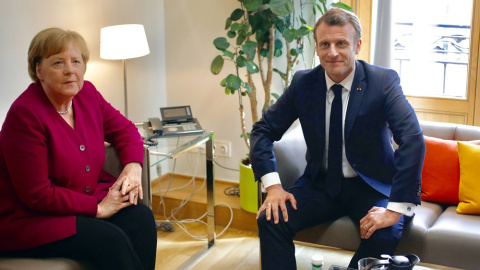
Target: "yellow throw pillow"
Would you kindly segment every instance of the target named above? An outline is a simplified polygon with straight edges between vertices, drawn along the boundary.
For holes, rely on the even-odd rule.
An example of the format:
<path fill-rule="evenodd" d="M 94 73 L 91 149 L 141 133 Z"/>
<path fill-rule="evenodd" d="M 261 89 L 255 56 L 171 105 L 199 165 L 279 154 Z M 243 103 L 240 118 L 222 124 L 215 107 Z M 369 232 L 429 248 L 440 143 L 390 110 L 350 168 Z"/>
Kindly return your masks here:
<path fill-rule="evenodd" d="M 457 213 L 462 214 L 480 214 L 480 165 L 480 146 L 470 144 L 461 142 L 458 142 L 458 151 L 460 167 L 459 203 L 457 209 Z"/>

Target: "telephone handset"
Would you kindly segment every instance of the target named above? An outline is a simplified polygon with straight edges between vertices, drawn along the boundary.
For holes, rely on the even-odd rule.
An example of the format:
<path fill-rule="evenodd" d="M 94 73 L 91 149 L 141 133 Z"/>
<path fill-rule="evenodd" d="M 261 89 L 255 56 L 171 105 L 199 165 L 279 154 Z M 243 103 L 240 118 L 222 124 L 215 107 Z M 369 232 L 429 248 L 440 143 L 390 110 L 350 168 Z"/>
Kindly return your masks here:
<path fill-rule="evenodd" d="M 160 137 L 163 133 L 163 127 L 162 123 L 159 118 L 148 118 L 149 122 L 144 122 L 144 130 L 146 130 L 147 134 L 147 138 L 144 139 L 144 144 L 148 145 L 149 146 L 153 146 L 157 145 L 157 142 L 152 140 L 152 139 Z"/>
<path fill-rule="evenodd" d="M 147 132 L 148 137 L 149 136 L 153 136 L 157 137 L 162 135 L 163 133 L 163 126 L 161 120 L 158 118 L 148 118 L 149 121 L 144 123 L 144 128 Z"/>

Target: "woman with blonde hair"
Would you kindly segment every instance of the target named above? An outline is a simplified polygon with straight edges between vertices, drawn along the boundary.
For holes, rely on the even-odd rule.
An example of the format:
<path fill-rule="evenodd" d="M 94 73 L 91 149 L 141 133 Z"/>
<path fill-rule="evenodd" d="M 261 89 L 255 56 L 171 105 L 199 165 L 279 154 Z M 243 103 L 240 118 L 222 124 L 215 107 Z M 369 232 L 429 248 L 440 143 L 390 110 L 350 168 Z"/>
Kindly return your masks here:
<path fill-rule="evenodd" d="M 0 245 L 0 257 L 16 257 L 39 258 L 62 257 L 80 261 L 99 269 L 138 269 L 153 270 L 155 266 L 156 242 L 156 228 L 153 214 L 147 206 L 136 202 L 142 198 L 141 179 L 143 156 L 143 143 L 136 126 L 108 103 L 90 82 L 84 80 L 89 53 L 85 40 L 78 33 L 57 28 L 48 28 L 38 33 L 31 42 L 28 53 L 28 72 L 34 82 L 14 101 L 8 112 L 0 133 L 0 238 L 4 244 Z M 125 167 L 118 179 L 101 170 L 105 159 L 104 141 L 114 144 Z"/>

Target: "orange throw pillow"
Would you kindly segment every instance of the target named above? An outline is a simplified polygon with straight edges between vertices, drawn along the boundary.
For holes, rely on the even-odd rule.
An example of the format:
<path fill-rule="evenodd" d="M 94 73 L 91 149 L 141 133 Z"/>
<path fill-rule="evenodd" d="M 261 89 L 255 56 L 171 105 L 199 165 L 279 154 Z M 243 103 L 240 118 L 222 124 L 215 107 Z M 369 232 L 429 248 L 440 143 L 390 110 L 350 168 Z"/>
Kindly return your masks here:
<path fill-rule="evenodd" d="M 428 136 L 424 136 L 426 145 L 426 152 L 422 174 L 422 189 L 421 200 L 454 205 L 459 203 L 459 195 L 460 167 L 458 153 L 457 141 L 453 140 L 445 140 Z M 467 142 L 473 144 L 480 145 L 480 140 Z"/>

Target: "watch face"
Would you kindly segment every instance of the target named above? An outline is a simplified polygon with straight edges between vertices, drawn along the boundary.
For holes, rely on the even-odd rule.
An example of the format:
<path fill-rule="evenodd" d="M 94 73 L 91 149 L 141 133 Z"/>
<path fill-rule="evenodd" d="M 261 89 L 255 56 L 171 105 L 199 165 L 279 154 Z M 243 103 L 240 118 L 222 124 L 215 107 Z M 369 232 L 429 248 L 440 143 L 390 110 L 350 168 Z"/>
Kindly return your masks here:
<path fill-rule="evenodd" d="M 190 106 L 180 106 L 176 107 L 172 107 L 160 108 L 161 113 L 163 121 L 167 121 L 181 119 L 191 119 L 192 117 Z"/>

